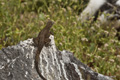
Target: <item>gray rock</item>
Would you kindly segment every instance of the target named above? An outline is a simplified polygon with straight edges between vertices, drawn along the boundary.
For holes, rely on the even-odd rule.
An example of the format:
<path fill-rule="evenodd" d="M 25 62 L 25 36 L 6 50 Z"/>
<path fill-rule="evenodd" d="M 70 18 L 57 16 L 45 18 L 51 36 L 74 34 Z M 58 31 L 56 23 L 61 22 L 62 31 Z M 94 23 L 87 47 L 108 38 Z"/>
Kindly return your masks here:
<path fill-rule="evenodd" d="M 54 40 L 54 36 L 51 35 L 50 38 L 51 39 L 50 46 L 48 47 L 43 47 L 42 51 L 40 55 L 40 62 L 39 64 L 40 70 L 43 76 L 48 80 L 112 80 L 110 77 L 106 76 L 103 75 L 95 72 L 90 69 L 89 67 L 78 60 L 72 55 L 74 54 L 70 52 L 65 50 L 61 51 L 60 51 L 56 48 Z M 36 71 L 35 67 L 34 66 L 34 58 L 36 53 L 37 47 L 35 47 L 33 42 L 32 39 L 27 39 L 29 40 L 22 41 L 18 44 L 13 46 L 10 46 L 1 50 L 0 51 L 0 80 L 41 80 L 41 79 Z"/>

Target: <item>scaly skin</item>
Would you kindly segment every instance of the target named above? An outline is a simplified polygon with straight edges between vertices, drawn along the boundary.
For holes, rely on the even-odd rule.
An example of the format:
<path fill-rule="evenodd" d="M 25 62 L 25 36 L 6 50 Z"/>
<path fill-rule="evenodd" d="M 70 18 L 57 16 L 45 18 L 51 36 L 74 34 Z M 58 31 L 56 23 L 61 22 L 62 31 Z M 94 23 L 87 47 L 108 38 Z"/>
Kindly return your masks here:
<path fill-rule="evenodd" d="M 34 38 L 33 41 L 38 48 L 35 56 L 35 66 L 36 70 L 40 77 L 44 80 L 46 80 L 41 73 L 39 69 L 39 68 L 38 64 L 40 59 L 39 60 L 39 56 L 44 45 L 48 44 L 50 41 L 49 37 L 50 35 L 50 28 L 52 27 L 53 23 L 52 21 L 48 21 L 47 24 L 43 30 L 41 30 L 41 31 L 38 36 L 39 37 Z"/>

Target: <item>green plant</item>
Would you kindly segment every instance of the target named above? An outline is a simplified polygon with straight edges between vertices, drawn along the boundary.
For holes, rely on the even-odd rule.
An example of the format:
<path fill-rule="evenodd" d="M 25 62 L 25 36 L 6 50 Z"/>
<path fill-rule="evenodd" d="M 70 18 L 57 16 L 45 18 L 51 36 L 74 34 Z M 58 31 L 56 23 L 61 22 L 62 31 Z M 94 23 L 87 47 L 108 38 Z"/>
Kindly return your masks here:
<path fill-rule="evenodd" d="M 17 44 L 19 41 L 23 40 L 37 36 L 38 32 L 43 28 L 46 21 L 49 18 L 55 21 L 55 23 L 53 27 L 52 28 L 53 33 L 54 31 L 55 40 L 57 47 L 61 50 L 65 49 L 66 50 L 72 51 L 76 57 L 86 64 L 90 66 L 94 71 L 110 76 L 115 76 L 115 79 L 118 80 L 120 79 L 120 49 L 120 41 L 118 41 L 116 35 L 115 37 L 116 31 L 117 30 L 109 28 L 105 29 L 104 30 L 104 26 L 99 26 L 99 22 L 97 22 L 97 21 L 93 24 L 91 26 L 89 21 L 84 24 L 84 25 L 79 21 L 77 21 L 78 17 L 79 17 L 78 13 L 85 7 L 88 1 L 89 0 L 57 0 L 59 1 L 53 0 L 25 0 L 25 2 L 21 3 L 21 0 L 1 0 L 0 3 L 0 49 L 8 46 Z"/>

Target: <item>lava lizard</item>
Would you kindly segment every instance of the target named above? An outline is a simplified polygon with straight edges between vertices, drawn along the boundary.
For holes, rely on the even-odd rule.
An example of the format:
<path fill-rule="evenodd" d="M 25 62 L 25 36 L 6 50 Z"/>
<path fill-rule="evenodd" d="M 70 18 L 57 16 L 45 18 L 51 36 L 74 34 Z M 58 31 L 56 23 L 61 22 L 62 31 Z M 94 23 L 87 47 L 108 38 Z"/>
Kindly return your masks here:
<path fill-rule="evenodd" d="M 43 31 L 42 29 L 36 38 L 33 38 L 33 41 L 38 48 L 37 47 L 37 51 L 35 57 L 35 66 L 36 70 L 40 77 L 44 80 L 46 80 L 41 73 L 39 69 L 39 68 L 38 64 L 40 59 L 39 60 L 39 56 L 42 50 L 43 46 L 46 46 L 50 41 L 49 37 L 50 35 L 50 29 L 54 23 L 53 22 L 49 20 L 47 23 L 48 24 L 44 27 L 46 28 L 43 28 Z"/>

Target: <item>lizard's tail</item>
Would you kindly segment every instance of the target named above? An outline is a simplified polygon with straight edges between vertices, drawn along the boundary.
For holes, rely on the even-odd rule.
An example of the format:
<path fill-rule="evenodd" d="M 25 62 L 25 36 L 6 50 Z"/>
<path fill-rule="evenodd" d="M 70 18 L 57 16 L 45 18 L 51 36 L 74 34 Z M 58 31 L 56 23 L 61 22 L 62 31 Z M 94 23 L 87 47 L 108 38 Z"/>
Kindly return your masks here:
<path fill-rule="evenodd" d="M 36 70 L 39 75 L 43 80 L 48 80 L 44 78 L 39 69 L 38 64 L 39 59 L 39 55 L 36 55 L 35 58 L 35 66 Z"/>

